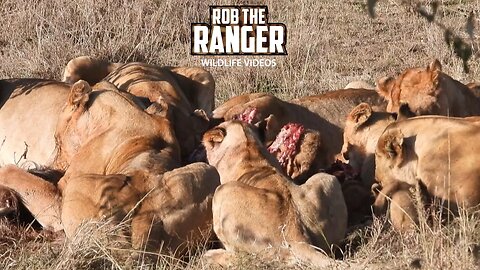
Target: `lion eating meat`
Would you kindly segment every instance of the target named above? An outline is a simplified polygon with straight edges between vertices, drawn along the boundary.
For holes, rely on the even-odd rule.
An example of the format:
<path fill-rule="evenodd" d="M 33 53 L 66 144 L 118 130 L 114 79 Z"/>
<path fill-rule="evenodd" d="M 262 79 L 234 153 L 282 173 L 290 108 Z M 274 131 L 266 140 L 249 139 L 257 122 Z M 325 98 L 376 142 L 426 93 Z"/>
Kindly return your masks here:
<path fill-rule="evenodd" d="M 295 182 L 301 183 L 320 169 L 324 169 L 334 163 L 337 155 L 342 150 L 342 133 L 345 125 L 344 120 L 349 111 L 356 105 L 363 101 L 367 101 L 381 108 L 384 102 L 375 91 L 360 89 L 346 89 L 326 93 L 319 95 L 300 98 L 289 102 L 278 99 L 272 95 L 259 93 L 240 95 L 229 100 L 214 110 L 212 115 L 214 119 L 228 120 L 237 119 L 253 124 L 264 130 L 262 140 L 268 147 L 277 139 L 282 128 L 291 123 L 300 124 L 305 131 L 304 137 L 308 139 L 301 143 L 299 147 L 301 153 L 306 155 L 297 155 L 297 160 L 289 166 L 285 167 L 288 175 L 293 178 Z M 307 153 L 316 153 L 313 156 Z"/>
<path fill-rule="evenodd" d="M 321 173 L 315 174 L 302 185 L 298 186 L 291 182 L 281 171 L 280 165 L 262 144 L 249 125 L 240 121 L 228 121 L 205 133 L 203 141 L 207 152 L 208 162 L 218 170 L 222 185 L 216 189 L 213 201 L 213 220 L 215 232 L 226 249 L 207 251 L 206 257 L 215 262 L 222 263 L 237 251 L 254 252 L 264 252 L 270 256 L 278 256 L 288 261 L 297 258 L 304 261 L 326 266 L 334 262 L 316 250 L 313 245 L 326 251 L 330 250 L 330 245 L 340 242 L 345 234 L 347 219 L 347 212 L 340 185 L 334 176 Z"/>

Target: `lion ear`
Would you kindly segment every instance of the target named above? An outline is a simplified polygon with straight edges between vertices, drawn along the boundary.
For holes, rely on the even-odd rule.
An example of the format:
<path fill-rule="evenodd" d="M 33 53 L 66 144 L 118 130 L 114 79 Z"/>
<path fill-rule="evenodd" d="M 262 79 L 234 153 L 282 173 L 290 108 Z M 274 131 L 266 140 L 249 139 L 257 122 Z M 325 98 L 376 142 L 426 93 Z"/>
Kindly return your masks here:
<path fill-rule="evenodd" d="M 357 125 L 358 126 L 364 123 L 371 117 L 372 113 L 372 109 L 370 105 L 366 103 L 362 103 L 358 105 L 349 113 L 349 114 L 347 118 L 352 121 L 356 123 Z"/>
<path fill-rule="evenodd" d="M 209 120 L 210 122 L 210 120 L 206 112 L 202 109 L 195 109 L 193 113 L 194 116 L 195 114 L 195 116 L 208 122 Z"/>
<path fill-rule="evenodd" d="M 376 89 L 377 93 L 385 99 L 388 100 L 390 99 L 390 94 L 393 87 L 395 81 L 393 77 L 383 77 L 377 81 L 377 85 Z"/>
<path fill-rule="evenodd" d="M 89 84 L 85 81 L 84 80 L 80 80 L 71 86 L 71 89 L 68 98 L 68 105 L 76 107 L 82 107 L 87 103 L 89 99 L 89 95 L 92 91 L 92 89 Z"/>
<path fill-rule="evenodd" d="M 433 85 L 432 92 L 433 92 L 437 89 L 439 82 L 439 76 L 442 70 L 442 68 L 441 63 L 437 60 L 439 59 L 435 59 L 432 63 L 431 62 L 427 68 L 427 69 L 431 74 L 431 80 Z"/>
<path fill-rule="evenodd" d="M 383 134 L 383 138 L 378 142 L 378 150 L 382 152 L 386 156 L 390 159 L 396 161 L 396 164 L 398 164 L 402 161 L 403 155 L 403 149 L 404 145 L 403 144 L 404 138 L 403 134 L 399 131 L 391 131 L 384 135 Z"/>
<path fill-rule="evenodd" d="M 145 109 L 145 112 L 151 115 L 153 115 L 161 117 L 168 118 L 169 114 L 168 115 L 169 109 L 169 107 L 167 103 L 162 99 L 160 99 L 150 105 L 150 106 Z"/>
<path fill-rule="evenodd" d="M 427 70 L 432 72 L 437 71 L 442 71 L 442 66 L 438 59 L 436 59 L 430 63 L 427 68 Z"/>
<path fill-rule="evenodd" d="M 203 141 L 209 144 L 211 149 L 215 143 L 221 143 L 224 139 L 226 135 L 226 133 L 225 129 L 218 127 L 215 128 L 208 131 L 204 134 Z"/>
<path fill-rule="evenodd" d="M 261 121 L 260 121 L 255 124 L 261 132 L 263 141 L 268 144 L 272 142 L 276 137 L 281 127 L 278 125 L 280 125 L 276 117 L 272 114 L 269 115 L 269 116 Z"/>

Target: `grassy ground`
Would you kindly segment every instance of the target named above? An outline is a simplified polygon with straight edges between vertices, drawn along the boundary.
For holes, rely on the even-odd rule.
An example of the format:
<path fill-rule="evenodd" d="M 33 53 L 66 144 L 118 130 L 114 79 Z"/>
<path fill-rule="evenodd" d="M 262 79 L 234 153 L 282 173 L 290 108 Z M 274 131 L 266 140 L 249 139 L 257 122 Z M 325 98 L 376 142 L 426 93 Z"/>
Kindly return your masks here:
<path fill-rule="evenodd" d="M 402 5 L 400 0 L 378 1 L 376 19 L 369 18 L 365 10 L 365 1 L 357 0 L 248 1 L 140 0 L 136 1 L 92 0 L 75 1 L 53 0 L 1 0 L 0 8 L 0 78 L 35 77 L 60 79 L 65 65 L 69 59 L 81 55 L 92 55 L 116 61 L 143 61 L 161 65 L 199 65 L 201 57 L 190 56 L 190 23 L 208 21 L 208 4 L 268 4 L 271 22 L 281 22 L 286 24 L 288 30 L 287 57 L 276 57 L 278 66 L 274 68 L 210 68 L 217 82 L 217 105 L 232 96 L 245 92 L 271 92 L 283 98 L 291 98 L 341 88 L 351 81 L 361 79 L 373 84 L 377 78 L 387 75 L 394 75 L 409 67 L 426 65 L 436 57 L 441 61 L 445 72 L 463 82 L 480 81 L 480 62 L 478 57 L 469 61 L 471 72 L 465 75 L 461 63 L 444 44 L 442 31 Z M 349 237 L 351 241 L 344 249 L 346 260 L 360 269 L 367 267 L 397 269 L 413 268 L 432 269 L 479 269 L 480 221 L 464 215 L 448 225 L 421 226 L 415 234 L 400 235 L 378 220 L 367 226 L 353 230 Z M 142 256 L 134 255 L 106 239 L 78 239 L 71 243 L 64 243 L 61 237 L 28 229 L 18 229 L 2 222 L 0 226 L 0 267 L 5 269 L 46 268 L 64 269 L 68 268 L 127 269 L 148 265 Z M 474 10 L 479 19 L 480 1 L 443 0 L 438 20 L 462 34 L 469 11 Z M 279 267 L 274 264 L 259 264 L 255 258 L 242 255 L 236 267 L 240 269 L 251 268 L 263 269 Z M 160 268 L 206 268 L 197 258 L 186 264 L 166 260 Z M 478 33 L 473 42 L 480 43 Z M 477 32 L 480 27 L 476 19 Z"/>

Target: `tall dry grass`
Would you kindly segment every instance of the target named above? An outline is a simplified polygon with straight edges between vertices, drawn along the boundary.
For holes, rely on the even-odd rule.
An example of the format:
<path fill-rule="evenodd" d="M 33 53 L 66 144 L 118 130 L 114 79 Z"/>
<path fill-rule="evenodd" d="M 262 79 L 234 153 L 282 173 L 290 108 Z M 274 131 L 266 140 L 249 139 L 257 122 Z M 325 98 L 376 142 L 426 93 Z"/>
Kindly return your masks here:
<path fill-rule="evenodd" d="M 382 76 L 395 74 L 406 68 L 414 66 L 425 66 L 434 58 L 440 59 L 447 73 L 464 82 L 479 80 L 480 68 L 478 57 L 470 61 L 471 73 L 464 74 L 461 63 L 444 43 L 442 31 L 395 1 L 378 1 L 376 19 L 368 18 L 363 0 L 323 1 L 308 0 L 296 1 L 195 1 L 191 0 L 175 1 L 170 0 L 104 1 L 84 0 L 80 1 L 46 0 L 29 1 L 25 0 L 3 0 L 0 5 L 0 77 L 38 77 L 59 79 L 68 60 L 79 55 L 91 55 L 117 61 L 142 61 L 163 65 L 199 65 L 204 56 L 190 56 L 190 23 L 208 21 L 208 4 L 265 4 L 269 6 L 270 22 L 284 22 L 288 28 L 287 57 L 277 57 L 278 65 L 274 68 L 241 67 L 237 68 L 210 68 L 217 82 L 217 103 L 242 92 L 267 91 L 288 98 L 341 88 L 351 81 L 360 79 L 373 83 Z M 459 32 L 463 32 L 464 25 L 470 10 L 480 11 L 480 1 L 443 0 L 439 14 L 441 22 Z M 476 34 L 475 43 L 480 43 L 480 37 Z"/>
<path fill-rule="evenodd" d="M 162 65 L 199 65 L 203 56 L 190 56 L 190 23 L 207 21 L 209 4 L 265 4 L 269 6 L 270 22 L 284 22 L 288 28 L 287 57 L 275 57 L 278 65 L 274 68 L 237 67 L 233 68 L 209 68 L 217 83 L 217 104 L 232 96 L 245 92 L 271 92 L 283 98 L 291 98 L 341 88 L 352 80 L 364 80 L 373 84 L 379 77 L 395 74 L 409 67 L 426 65 L 435 58 L 441 60 L 445 72 L 464 82 L 480 81 L 480 63 L 477 57 L 470 61 L 471 73 L 465 74 L 461 63 L 444 43 L 442 31 L 407 9 L 397 1 L 378 1 L 375 19 L 368 18 L 363 0 L 323 1 L 305 0 L 250 1 L 134 0 L 91 0 L 71 1 L 61 0 L 1 0 L 0 5 L 0 78 L 35 77 L 60 79 L 64 67 L 70 58 L 82 55 L 90 55 L 116 61 L 141 61 Z M 413 268 L 432 269 L 478 269 L 480 253 L 480 220 L 463 214 L 448 225 L 425 220 L 414 234 L 398 234 L 384 220 L 376 220 L 371 224 L 352 230 L 343 248 L 345 260 L 352 264 L 352 268 L 397 269 Z M 87 231 L 79 238 L 67 243 L 61 237 L 27 228 L 19 228 L 2 223 L 0 227 L 0 267 L 4 269 L 86 269 L 132 269 L 152 267 L 151 260 L 111 240 L 109 231 L 97 237 Z M 441 22 L 461 33 L 470 10 L 475 11 L 479 19 L 480 0 L 444 0 L 439 13 Z M 276 262 L 260 263 L 254 256 L 241 255 L 234 269 L 272 269 L 283 268 Z M 207 268 L 196 255 L 188 262 L 173 261 L 167 257 L 157 267 L 163 269 L 189 268 L 194 270 Z M 480 43 L 478 33 L 473 42 Z"/>

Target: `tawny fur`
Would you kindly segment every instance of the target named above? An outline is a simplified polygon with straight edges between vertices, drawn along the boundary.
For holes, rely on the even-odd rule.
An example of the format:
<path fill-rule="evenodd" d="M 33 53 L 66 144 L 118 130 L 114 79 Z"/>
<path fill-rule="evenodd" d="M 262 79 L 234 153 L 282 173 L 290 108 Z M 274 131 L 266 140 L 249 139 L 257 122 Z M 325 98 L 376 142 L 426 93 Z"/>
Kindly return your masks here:
<path fill-rule="evenodd" d="M 164 242 L 163 251 L 179 255 L 203 241 L 205 236 L 211 228 L 211 210 L 210 205 L 214 190 L 219 183 L 218 176 L 215 169 L 205 164 L 194 164 L 180 168 L 179 148 L 168 118 L 168 108 L 151 107 L 144 111 L 135 101 L 133 95 L 116 91 L 98 90 L 93 92 L 86 82 L 80 81 L 73 85 L 59 114 L 55 136 L 57 150 L 54 163 L 67 170 L 57 186 L 13 166 L 0 168 L 0 184 L 12 189 L 19 194 L 22 200 L 38 221 L 45 227 L 55 230 L 64 229 L 68 238 L 74 236 L 79 225 L 90 220 L 110 220 L 119 221 L 131 216 L 131 229 L 132 245 L 136 248 L 145 248 L 156 252 Z"/>
<path fill-rule="evenodd" d="M 330 244 L 338 243 L 344 237 L 347 223 L 347 212 L 340 185 L 334 176 L 319 173 L 313 176 L 304 184 L 300 186 L 293 184 L 280 170 L 278 162 L 270 155 L 247 124 L 237 121 L 228 121 L 205 133 L 203 142 L 207 151 L 208 160 L 219 172 L 222 185 L 216 189 L 213 201 L 213 219 L 215 232 L 226 250 L 208 251 L 207 256 L 213 261 L 226 263 L 230 254 L 238 251 L 259 252 L 291 261 L 295 258 L 321 266 L 330 265 L 333 261 L 314 249 L 313 246 L 319 247 L 328 253 Z"/>
<path fill-rule="evenodd" d="M 196 68 L 174 68 L 177 71 L 184 72 L 181 74 L 199 79 L 199 81 L 191 81 L 186 77 L 171 71 L 173 68 L 165 67 L 159 67 L 138 62 L 126 64 L 118 68 L 107 76 L 104 80 L 113 84 L 121 91 L 125 91 L 140 97 L 148 98 L 152 102 L 166 102 L 170 107 L 172 111 L 174 129 L 177 137 L 181 143 L 182 161 L 186 159 L 200 143 L 201 137 L 208 127 L 208 123 L 206 117 L 206 112 L 195 110 L 196 103 L 191 103 L 186 94 L 203 104 L 213 101 L 214 96 L 213 79 L 209 73 L 202 69 Z M 181 80 L 177 80 L 177 76 L 180 76 Z M 192 89 L 190 87 L 200 87 Z"/>
<path fill-rule="evenodd" d="M 452 118 L 437 116 L 412 117 L 406 120 L 390 124 L 379 138 L 375 155 L 376 170 L 375 177 L 384 188 L 399 182 L 405 183 L 411 186 L 416 186 L 420 184 L 424 187 L 429 196 L 444 200 L 455 212 L 457 205 L 468 209 L 477 207 L 480 203 L 480 173 L 476 166 L 480 161 L 480 146 L 476 143 L 480 138 L 479 117 L 472 117 L 468 119 Z"/>
<path fill-rule="evenodd" d="M 265 142 L 271 142 L 280 130 L 282 126 L 290 122 L 299 123 L 303 125 L 308 129 L 319 132 L 318 142 L 316 143 L 321 146 L 319 153 L 312 164 L 316 164 L 316 168 L 326 168 L 335 161 L 337 154 L 341 152 L 343 142 L 342 137 L 345 124 L 345 119 L 351 109 L 362 102 L 368 102 L 379 108 L 384 108 L 384 101 L 375 91 L 362 89 L 344 89 L 325 93 L 320 95 L 304 97 L 287 102 L 281 100 L 269 94 L 247 94 L 235 97 L 216 108 L 212 115 L 216 118 L 227 120 L 233 119 L 236 115 L 240 114 L 248 108 L 256 108 L 258 112 L 253 122 L 256 123 L 265 120 L 273 114 L 275 121 L 269 124 L 265 136 Z"/>
<path fill-rule="evenodd" d="M 0 151 L 0 165 L 15 164 L 24 167 L 30 167 L 29 164 L 33 164 L 33 166 L 52 166 L 55 155 L 55 144 L 54 135 L 59 115 L 68 97 L 70 86 L 64 83 L 49 80 L 33 79 L 9 79 L 11 80 L 0 80 Z"/>
<path fill-rule="evenodd" d="M 439 60 L 435 60 L 425 68 L 412 68 L 405 71 L 396 78 L 386 77 L 377 81 L 377 91 L 388 101 L 387 111 L 392 112 L 398 112 L 401 105 L 406 104 L 415 115 L 440 115 L 458 117 L 480 115 L 480 100 L 477 99 L 473 91 L 463 84 L 444 73 Z"/>
<path fill-rule="evenodd" d="M 362 103 L 351 111 L 347 117 L 343 137 L 343 145 L 341 155 L 343 159 L 348 160 L 348 164 L 356 171 L 360 174 L 363 183 L 369 190 L 375 180 L 375 151 L 378 139 L 388 125 L 396 120 L 396 115 L 385 112 L 374 111 L 372 107 L 366 103 Z"/>

